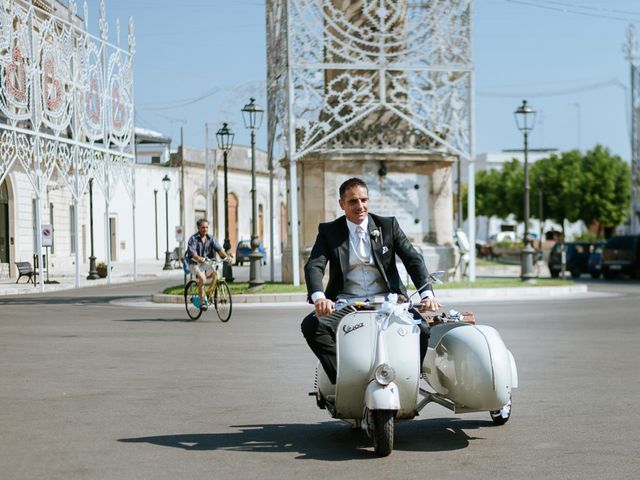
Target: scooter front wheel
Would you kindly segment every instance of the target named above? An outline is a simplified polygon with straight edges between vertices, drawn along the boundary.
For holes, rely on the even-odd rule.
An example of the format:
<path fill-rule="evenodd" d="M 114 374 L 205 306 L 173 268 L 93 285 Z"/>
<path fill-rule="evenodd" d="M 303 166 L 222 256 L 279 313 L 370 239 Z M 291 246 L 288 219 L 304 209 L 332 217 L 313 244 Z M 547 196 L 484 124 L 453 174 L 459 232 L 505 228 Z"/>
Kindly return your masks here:
<path fill-rule="evenodd" d="M 395 411 L 391 410 L 376 410 L 371 411 L 373 423 L 373 428 L 372 435 L 374 442 L 374 449 L 376 454 L 381 457 L 390 455 L 393 449 L 394 437 L 394 417 Z"/>
<path fill-rule="evenodd" d="M 509 419 L 511 415 L 512 403 L 511 396 L 508 402 L 502 409 L 494 411 L 490 411 L 490 415 L 494 423 L 499 426 L 505 424 Z"/>

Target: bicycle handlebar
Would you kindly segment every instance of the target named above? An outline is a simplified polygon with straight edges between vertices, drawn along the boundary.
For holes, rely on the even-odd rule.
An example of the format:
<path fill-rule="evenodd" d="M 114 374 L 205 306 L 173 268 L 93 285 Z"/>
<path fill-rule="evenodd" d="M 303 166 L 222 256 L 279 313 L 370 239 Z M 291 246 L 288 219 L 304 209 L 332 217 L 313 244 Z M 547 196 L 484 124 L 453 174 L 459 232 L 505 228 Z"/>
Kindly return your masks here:
<path fill-rule="evenodd" d="M 216 268 L 223 265 L 226 260 L 219 260 L 211 259 L 207 258 L 203 263 L 205 263 L 212 266 Z"/>

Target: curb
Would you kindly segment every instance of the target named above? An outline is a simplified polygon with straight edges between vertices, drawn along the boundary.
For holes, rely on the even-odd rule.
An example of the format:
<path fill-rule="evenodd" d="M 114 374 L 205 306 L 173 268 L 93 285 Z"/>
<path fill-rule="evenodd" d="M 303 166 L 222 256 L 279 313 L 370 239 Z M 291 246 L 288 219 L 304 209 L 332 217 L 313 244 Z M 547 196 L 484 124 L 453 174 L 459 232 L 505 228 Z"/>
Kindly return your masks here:
<path fill-rule="evenodd" d="M 233 302 L 239 304 L 268 303 L 299 303 L 306 304 L 307 295 L 303 293 L 294 293 L 288 294 L 233 294 Z M 181 295 L 153 294 L 151 300 L 152 302 L 159 303 L 183 303 L 185 298 Z"/>
<path fill-rule="evenodd" d="M 568 286 L 530 287 L 496 288 L 488 288 L 482 289 L 478 288 L 470 289 L 458 289 L 438 290 L 437 299 L 462 299 L 466 300 L 489 299 L 513 299 L 517 298 L 521 299 L 547 297 L 558 297 L 577 294 L 583 294 L 588 293 L 588 289 L 587 285 L 572 285 Z"/>
<path fill-rule="evenodd" d="M 486 288 L 482 289 L 448 289 L 438 290 L 437 298 L 444 300 L 513 299 L 521 299 L 547 297 L 558 297 L 577 294 L 583 294 L 588 292 L 587 285 L 573 285 L 569 286 L 543 287 Z M 307 296 L 303 293 L 293 293 L 291 294 L 251 294 L 233 295 L 233 302 L 240 304 L 279 303 L 296 303 L 307 304 L 306 300 Z M 173 303 L 178 304 L 184 302 L 183 295 L 152 294 L 151 301 L 155 303 Z"/>

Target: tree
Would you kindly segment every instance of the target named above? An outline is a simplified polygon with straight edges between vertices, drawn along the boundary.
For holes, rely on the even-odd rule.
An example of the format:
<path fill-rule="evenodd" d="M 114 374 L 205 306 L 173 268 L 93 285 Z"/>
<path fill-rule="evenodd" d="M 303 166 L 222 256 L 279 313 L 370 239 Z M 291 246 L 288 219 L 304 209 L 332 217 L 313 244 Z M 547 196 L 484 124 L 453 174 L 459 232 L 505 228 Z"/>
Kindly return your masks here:
<path fill-rule="evenodd" d="M 524 171 L 523 164 L 518 160 L 514 158 L 509 162 L 504 163 L 501 170 L 499 185 L 497 190 L 496 215 L 502 218 L 506 218 L 513 213 L 518 221 L 523 221 L 524 217 Z"/>
<path fill-rule="evenodd" d="M 582 198 L 580 177 L 581 173 L 580 163 L 581 159 L 580 152 L 574 150 L 563 153 L 559 156 L 554 155 L 536 162 L 532 165 L 530 177 L 536 179 L 539 175 L 543 180 L 543 204 L 544 216 L 562 224 L 565 218 L 576 222 L 580 217 Z M 532 186 L 532 193 L 537 194 L 537 187 L 534 182 Z"/>
<path fill-rule="evenodd" d="M 587 225 L 598 223 L 598 236 L 602 236 L 602 227 L 613 227 L 624 222 L 629 214 L 630 190 L 630 170 L 627 164 L 617 155 L 612 155 L 608 149 L 598 144 L 593 150 L 586 152 L 582 162 L 581 174 L 583 199 L 580 217 Z"/>
<path fill-rule="evenodd" d="M 491 169 L 478 172 L 476 176 L 475 188 L 476 200 L 476 215 L 490 217 L 498 214 L 497 206 L 499 202 L 501 176 L 499 170 Z"/>
<path fill-rule="evenodd" d="M 499 171 L 494 169 L 478 171 L 475 176 L 475 212 L 476 216 L 483 216 L 490 217 L 498 214 L 497 206 L 500 200 L 500 190 L 501 176 Z M 463 183 L 463 218 L 468 219 L 468 185 Z"/>
<path fill-rule="evenodd" d="M 598 145 L 594 149 L 583 154 L 575 150 L 540 160 L 532 166 L 532 178 L 539 176 L 543 178 L 543 203 L 544 215 L 562 224 L 565 218 L 572 222 L 581 220 L 587 225 L 597 222 L 603 226 L 614 226 L 625 220 L 627 214 L 630 194 L 629 169 L 619 156 L 612 156 L 608 149 Z M 537 192 L 537 185 L 532 187 Z"/>
<path fill-rule="evenodd" d="M 509 214 L 514 213 L 519 214 L 522 218 L 523 202 L 523 168 L 515 158 L 511 162 L 504 164 L 501 170 L 493 169 L 478 171 L 475 177 L 475 195 L 476 215 L 489 217 L 496 216 L 506 218 Z M 513 208 L 514 204 L 514 199 L 516 204 L 520 206 L 516 213 Z M 464 199 L 466 205 L 466 191 L 464 191 L 465 196 Z"/>
<path fill-rule="evenodd" d="M 543 214 L 545 218 L 550 218 L 564 226 L 564 219 L 574 222 L 581 220 L 587 225 L 597 224 L 599 236 L 602 236 L 602 227 L 613 227 L 623 222 L 628 214 L 630 195 L 630 168 L 619 156 L 612 155 L 607 148 L 597 145 L 594 149 L 583 154 L 576 150 L 566 152 L 539 160 L 529 166 L 530 194 L 530 205 L 534 205 L 538 194 L 538 186 L 535 180 L 539 175 L 542 179 L 543 205 Z M 524 220 L 524 165 L 516 159 L 502 165 L 502 170 L 488 170 L 478 172 L 476 176 L 476 214 L 506 218 L 513 213 L 519 222 Z M 533 208 L 529 216 L 535 217 Z"/>

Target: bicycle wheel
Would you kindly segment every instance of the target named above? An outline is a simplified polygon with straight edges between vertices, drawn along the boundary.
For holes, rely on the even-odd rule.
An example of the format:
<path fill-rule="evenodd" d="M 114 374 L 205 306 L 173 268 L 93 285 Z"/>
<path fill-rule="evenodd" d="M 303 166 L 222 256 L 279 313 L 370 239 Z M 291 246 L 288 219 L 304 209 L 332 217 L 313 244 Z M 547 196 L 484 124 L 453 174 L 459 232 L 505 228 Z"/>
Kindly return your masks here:
<path fill-rule="evenodd" d="M 219 318 L 222 322 L 226 322 L 230 319 L 232 311 L 232 299 L 230 290 L 228 286 L 225 282 L 219 282 L 216 286 L 214 294 L 214 303 L 215 309 Z"/>
<path fill-rule="evenodd" d="M 200 308 L 199 289 L 198 282 L 193 280 L 187 283 L 184 290 L 184 297 L 185 307 L 188 315 L 191 320 L 196 320 L 200 317 L 202 313 L 202 309 Z"/>

